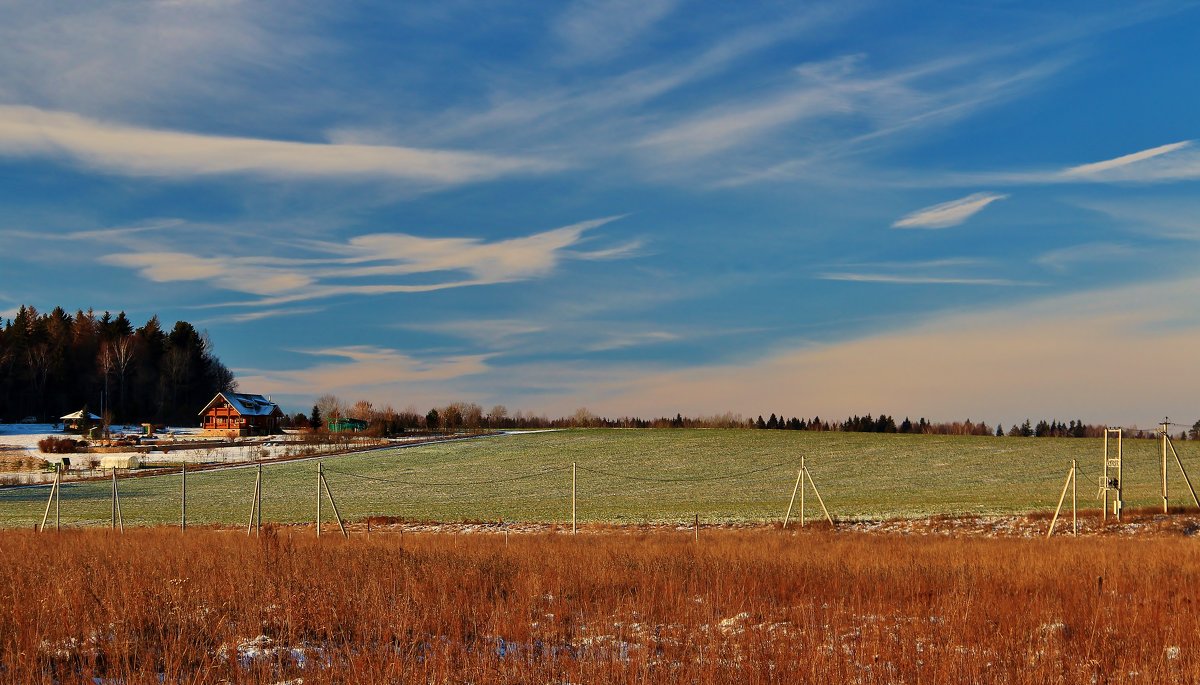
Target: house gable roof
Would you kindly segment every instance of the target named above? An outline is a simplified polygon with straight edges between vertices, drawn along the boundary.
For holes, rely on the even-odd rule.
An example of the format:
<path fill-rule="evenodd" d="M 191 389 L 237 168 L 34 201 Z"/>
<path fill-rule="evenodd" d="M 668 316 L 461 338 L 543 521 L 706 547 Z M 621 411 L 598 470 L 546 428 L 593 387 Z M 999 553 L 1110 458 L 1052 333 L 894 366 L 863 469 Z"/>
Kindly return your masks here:
<path fill-rule="evenodd" d="M 203 415 L 220 399 L 224 399 L 240 416 L 270 416 L 276 413 L 282 413 L 278 406 L 265 396 L 256 394 L 221 392 L 216 395 L 204 408 L 199 414 Z"/>

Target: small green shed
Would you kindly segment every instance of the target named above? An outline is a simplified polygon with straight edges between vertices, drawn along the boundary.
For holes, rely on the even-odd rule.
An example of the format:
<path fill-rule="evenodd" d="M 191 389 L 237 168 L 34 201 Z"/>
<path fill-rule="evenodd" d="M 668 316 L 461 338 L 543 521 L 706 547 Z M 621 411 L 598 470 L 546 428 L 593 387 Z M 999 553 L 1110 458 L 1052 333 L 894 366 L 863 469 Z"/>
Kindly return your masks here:
<path fill-rule="evenodd" d="M 342 432 L 361 432 L 367 429 L 369 423 L 363 420 L 351 418 L 336 418 L 328 420 L 328 427 L 331 432 L 339 433 Z"/>

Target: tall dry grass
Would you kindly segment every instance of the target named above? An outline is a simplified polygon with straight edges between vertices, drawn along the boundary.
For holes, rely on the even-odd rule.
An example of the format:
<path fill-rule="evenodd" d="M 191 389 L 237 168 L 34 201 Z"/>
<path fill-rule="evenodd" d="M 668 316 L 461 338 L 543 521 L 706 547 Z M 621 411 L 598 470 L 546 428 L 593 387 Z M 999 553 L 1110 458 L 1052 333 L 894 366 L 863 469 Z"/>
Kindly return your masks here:
<path fill-rule="evenodd" d="M 1155 683 L 1200 681 L 1195 610 L 1200 604 L 1200 553 L 1189 538 L 1020 540 L 895 537 L 823 532 L 705 531 L 697 545 L 688 534 L 615 532 L 591 535 L 518 535 L 381 534 L 344 541 L 297 529 L 267 529 L 259 540 L 231 531 L 144 529 L 118 535 L 96 530 L 60 533 L 0 532 L 0 679 L 9 682 L 72 682 L 94 678 L 123 683 L 314 682 L 626 683 L 728 682 L 915 683 Z"/>

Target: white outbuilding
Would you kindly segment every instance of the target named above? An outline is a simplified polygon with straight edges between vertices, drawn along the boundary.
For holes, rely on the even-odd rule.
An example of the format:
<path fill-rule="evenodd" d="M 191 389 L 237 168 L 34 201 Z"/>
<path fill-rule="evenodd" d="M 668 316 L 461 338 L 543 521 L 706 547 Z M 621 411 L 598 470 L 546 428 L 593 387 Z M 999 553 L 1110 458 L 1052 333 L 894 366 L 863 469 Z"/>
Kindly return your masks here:
<path fill-rule="evenodd" d="M 137 469 L 140 465 L 140 460 L 137 454 L 111 454 L 102 456 L 100 462 L 100 466 L 102 470 L 115 469 Z"/>

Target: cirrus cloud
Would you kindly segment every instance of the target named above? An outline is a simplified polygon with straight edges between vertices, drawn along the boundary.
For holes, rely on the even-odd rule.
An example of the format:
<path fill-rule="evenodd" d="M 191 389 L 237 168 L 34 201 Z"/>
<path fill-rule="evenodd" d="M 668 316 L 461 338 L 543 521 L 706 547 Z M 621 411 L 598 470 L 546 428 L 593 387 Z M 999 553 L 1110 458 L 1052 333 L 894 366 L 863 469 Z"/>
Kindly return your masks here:
<path fill-rule="evenodd" d="M 560 169 L 561 165 L 538 159 L 501 156 L 469 152 L 382 145 L 335 144 L 210 135 L 139 127 L 103 122 L 70 113 L 23 106 L 0 106 L 0 156 L 62 158 L 79 165 L 112 173 L 136 176 L 185 177 L 222 174 L 246 174 L 279 178 L 380 177 L 439 184 L 461 184 L 517 174 L 539 173 Z"/>
<path fill-rule="evenodd" d="M 565 260 L 606 260 L 633 255 L 641 244 L 634 242 L 592 252 L 575 249 L 586 240 L 585 234 L 620 217 L 605 217 L 506 240 L 488 241 L 476 238 L 434 238 L 398 233 L 380 233 L 357 236 L 345 242 L 309 241 L 300 244 L 316 257 L 280 257 L 272 255 L 199 255 L 178 250 L 149 250 L 108 254 L 100 258 L 101 263 L 133 269 L 142 277 L 153 282 L 205 282 L 222 289 L 261 297 L 257 299 L 206 306 L 271 306 L 343 295 L 371 295 L 428 292 L 453 288 L 518 282 L 548 276 Z"/>
<path fill-rule="evenodd" d="M 940 229 L 959 225 L 982 210 L 993 202 L 1007 198 L 1007 194 L 983 193 L 974 193 L 963 198 L 935 205 L 918 210 L 903 217 L 892 224 L 894 228 Z"/>

